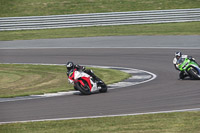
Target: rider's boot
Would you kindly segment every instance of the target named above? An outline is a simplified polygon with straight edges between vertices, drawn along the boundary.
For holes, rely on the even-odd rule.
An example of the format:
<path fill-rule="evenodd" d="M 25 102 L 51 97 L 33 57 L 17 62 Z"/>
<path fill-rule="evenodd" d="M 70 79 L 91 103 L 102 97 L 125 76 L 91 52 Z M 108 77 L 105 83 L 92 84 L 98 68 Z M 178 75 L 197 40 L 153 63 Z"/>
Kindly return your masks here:
<path fill-rule="evenodd" d="M 95 75 L 92 75 L 93 78 L 97 84 L 102 84 L 104 82 L 102 80 Z"/>
<path fill-rule="evenodd" d="M 103 81 L 101 79 L 96 76 L 96 75 L 93 74 L 91 75 L 95 81 L 93 81 L 97 83 L 97 85 L 99 85 L 103 83 Z"/>
<path fill-rule="evenodd" d="M 185 72 L 180 72 L 179 77 L 179 79 L 183 80 L 184 78 L 188 76 Z"/>
<path fill-rule="evenodd" d="M 93 81 L 96 82 L 98 84 L 100 84 L 104 82 L 94 74 L 92 70 L 85 70 L 85 72 L 91 76 L 93 76 L 91 77 L 95 80 Z"/>

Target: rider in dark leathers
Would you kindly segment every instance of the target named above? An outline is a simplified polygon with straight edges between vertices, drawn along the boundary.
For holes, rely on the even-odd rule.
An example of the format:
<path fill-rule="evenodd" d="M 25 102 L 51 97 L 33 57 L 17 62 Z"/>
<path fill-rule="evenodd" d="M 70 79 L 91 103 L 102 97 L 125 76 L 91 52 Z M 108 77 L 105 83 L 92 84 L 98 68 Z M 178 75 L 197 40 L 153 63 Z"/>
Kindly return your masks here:
<path fill-rule="evenodd" d="M 69 76 L 69 73 L 71 69 L 75 69 L 75 67 L 78 71 L 82 71 L 86 73 L 91 76 L 93 76 L 91 77 L 95 80 L 93 81 L 97 83 L 97 84 L 101 84 L 102 83 L 101 79 L 96 76 L 93 72 L 92 70 L 88 69 L 87 69 L 83 66 L 78 65 L 73 63 L 74 62 L 69 61 L 71 62 L 67 62 L 66 64 L 67 72 L 67 76 Z"/>

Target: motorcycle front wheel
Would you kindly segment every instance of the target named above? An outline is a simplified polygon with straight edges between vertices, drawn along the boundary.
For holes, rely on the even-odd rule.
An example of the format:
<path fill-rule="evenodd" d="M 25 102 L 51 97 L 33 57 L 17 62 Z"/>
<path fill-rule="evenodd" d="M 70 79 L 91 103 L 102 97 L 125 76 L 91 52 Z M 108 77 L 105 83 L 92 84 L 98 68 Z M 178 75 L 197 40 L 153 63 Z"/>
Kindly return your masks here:
<path fill-rule="evenodd" d="M 90 95 L 91 93 L 88 83 L 86 81 L 82 80 L 85 85 L 84 87 L 80 82 L 75 83 L 75 87 L 83 94 L 86 95 Z"/>

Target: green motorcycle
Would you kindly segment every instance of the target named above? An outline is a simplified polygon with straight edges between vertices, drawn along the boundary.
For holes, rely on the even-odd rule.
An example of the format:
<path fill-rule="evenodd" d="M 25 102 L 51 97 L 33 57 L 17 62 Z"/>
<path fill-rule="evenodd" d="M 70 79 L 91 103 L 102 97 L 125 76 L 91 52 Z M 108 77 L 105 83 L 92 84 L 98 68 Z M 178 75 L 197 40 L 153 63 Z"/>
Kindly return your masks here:
<path fill-rule="evenodd" d="M 182 71 L 187 75 L 193 79 L 200 79 L 200 68 L 196 62 L 189 60 L 191 59 L 185 58 L 180 58 L 177 62 L 177 64 L 176 64 L 178 67 L 180 71 Z"/>

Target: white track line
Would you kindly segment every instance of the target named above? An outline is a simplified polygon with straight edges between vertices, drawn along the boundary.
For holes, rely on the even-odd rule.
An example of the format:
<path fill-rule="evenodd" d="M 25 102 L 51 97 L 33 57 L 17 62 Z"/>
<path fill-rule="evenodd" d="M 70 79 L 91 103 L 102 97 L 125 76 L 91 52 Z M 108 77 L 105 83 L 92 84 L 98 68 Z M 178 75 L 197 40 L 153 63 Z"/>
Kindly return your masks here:
<path fill-rule="evenodd" d="M 47 119 L 32 120 L 20 121 L 14 121 L 4 122 L 0 122 L 0 126 L 2 124 L 17 123 L 31 122 L 35 122 L 50 121 L 54 121 L 65 120 L 80 119 L 96 118 L 110 117 L 125 116 L 130 116 L 143 115 L 152 114 L 167 113 L 181 112 L 194 111 L 200 111 L 200 108 L 192 108 L 194 109 L 189 109 L 173 110 L 165 111 L 149 112 L 141 113 L 125 114 L 109 115 L 92 116 L 78 117 L 61 118 Z"/>
<path fill-rule="evenodd" d="M 46 119 L 33 120 L 19 121 L 14 121 L 4 122 L 0 122 L 0 124 L 16 123 L 30 122 L 34 122 L 49 121 L 67 120 L 75 119 L 79 119 L 94 118 L 110 117 L 123 116 L 133 116 L 138 115 L 153 114 L 166 113 L 179 112 L 194 111 L 200 111 L 200 108 L 193 108 L 191 109 L 187 109 L 175 110 L 163 111 L 151 112 L 139 113 L 125 114 L 111 115 L 107 115 L 93 116 L 77 117 L 62 118 Z M 154 77 L 146 81 L 142 82 L 143 83 L 148 82 L 155 79 L 157 77 L 156 75 L 152 73 L 147 71 L 141 70 L 142 71 L 146 72 L 152 75 Z M 45 65 L 65 65 L 63 64 L 42 64 Z M 108 68 L 108 66 L 95 66 L 97 67 Z M 122 67 L 111 67 L 114 68 L 124 68 Z M 37 65 L 43 65 L 41 64 L 34 64 Z M 23 64 L 21 63 L 16 63 L 19 64 Z M 132 69 L 135 70 L 139 70 L 137 69 Z M 6 63 L 9 64 L 11 63 Z"/>

